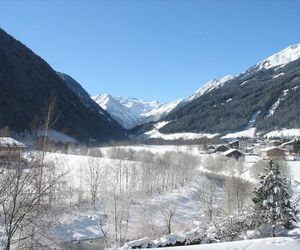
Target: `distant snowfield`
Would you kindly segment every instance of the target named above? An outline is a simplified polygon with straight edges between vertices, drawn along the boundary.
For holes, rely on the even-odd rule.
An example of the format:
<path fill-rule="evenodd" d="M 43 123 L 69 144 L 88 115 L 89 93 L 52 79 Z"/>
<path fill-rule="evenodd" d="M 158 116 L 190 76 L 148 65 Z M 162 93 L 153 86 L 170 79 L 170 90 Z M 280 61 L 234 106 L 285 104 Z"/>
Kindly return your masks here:
<path fill-rule="evenodd" d="M 242 138 L 242 137 L 249 138 L 254 138 L 256 133 L 256 128 L 251 128 L 249 129 L 237 132 L 226 134 L 227 135 L 220 137 L 223 139 L 227 139 Z"/>
<path fill-rule="evenodd" d="M 294 128 L 296 129 L 289 129 L 275 130 L 270 132 L 265 135 L 266 138 L 271 139 L 269 138 L 282 137 L 292 138 L 296 137 L 300 138 L 300 131 L 299 127 L 298 129 Z"/>
<path fill-rule="evenodd" d="M 288 237 L 278 237 L 276 238 L 268 238 L 248 240 L 221 243 L 209 244 L 204 244 L 188 246 L 173 247 L 163 248 L 158 249 L 165 250 L 180 250 L 178 249 L 187 250 L 220 250 L 218 249 L 227 250 L 300 250 L 300 239 L 295 239 Z"/>
<path fill-rule="evenodd" d="M 176 140 L 180 139 L 189 140 L 200 139 L 205 137 L 209 138 L 213 138 L 219 135 L 218 133 L 213 134 L 207 133 L 179 133 L 165 134 L 160 132 L 159 129 L 165 126 L 172 121 L 162 121 L 164 122 L 159 122 L 155 124 L 153 129 L 143 134 L 143 136 L 144 136 L 149 139 L 157 139 L 172 140 Z"/>
<path fill-rule="evenodd" d="M 179 133 L 165 134 L 161 133 L 156 129 L 152 129 L 154 130 L 149 131 L 144 134 L 147 138 L 156 139 L 172 140 L 176 140 L 180 139 L 189 140 L 200 139 L 205 137 L 209 138 L 213 138 L 219 135 L 220 134 L 198 133 Z"/>

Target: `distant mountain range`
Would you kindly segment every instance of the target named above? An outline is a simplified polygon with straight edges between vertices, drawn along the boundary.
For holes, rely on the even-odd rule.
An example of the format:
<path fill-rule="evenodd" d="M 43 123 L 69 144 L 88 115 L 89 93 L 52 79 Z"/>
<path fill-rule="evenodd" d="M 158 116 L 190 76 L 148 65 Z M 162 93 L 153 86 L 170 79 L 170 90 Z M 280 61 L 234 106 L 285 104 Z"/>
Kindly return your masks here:
<path fill-rule="evenodd" d="M 148 102 L 132 98 L 114 97 L 108 94 L 102 94 L 91 98 L 81 85 L 69 75 L 55 71 L 41 58 L 21 43 L 0 29 L 0 128 L 6 126 L 17 132 L 33 131 L 43 127 L 47 105 L 51 96 L 56 96 L 54 115 L 56 122 L 50 128 L 82 141 L 106 141 L 127 139 L 129 136 L 141 134 L 148 138 L 158 137 L 163 138 L 196 138 L 203 135 L 208 136 L 232 134 L 237 132 L 243 135 L 257 131 L 263 133 L 274 130 L 300 128 L 300 44 L 293 45 L 259 62 L 244 72 L 236 76 L 226 76 L 219 80 L 212 80 L 205 84 L 193 94 L 185 98 L 162 104 L 156 101 Z"/>
<path fill-rule="evenodd" d="M 82 87 L 72 78 L 64 74 L 57 73 L 41 58 L 35 54 L 24 45 L 0 29 L 0 127 L 8 126 L 10 129 L 17 132 L 32 131 L 43 128 L 48 104 L 51 96 L 55 97 L 55 107 L 53 115 L 53 120 L 51 128 L 64 133 L 81 141 L 88 141 L 92 140 L 103 141 L 118 140 L 127 138 L 125 129 L 121 126 L 104 110 L 96 104 L 93 101 Z"/>
<path fill-rule="evenodd" d="M 148 102 L 134 98 L 114 97 L 108 94 L 101 94 L 97 96 L 92 97 L 97 104 L 104 109 L 117 121 L 124 127 L 127 129 L 131 129 L 136 126 L 150 122 L 158 121 L 173 111 L 196 99 L 202 95 L 209 92 L 214 89 L 220 87 L 227 81 L 233 78 L 233 76 L 226 76 L 219 80 L 212 80 L 199 89 L 192 95 L 186 98 L 173 101 L 168 103 L 162 104 L 156 101 Z"/>
<path fill-rule="evenodd" d="M 266 132 L 286 128 L 300 128 L 300 43 L 289 47 L 259 62 L 244 72 L 236 76 L 226 76 L 219 80 L 212 80 L 205 84 L 191 96 L 165 104 L 158 104 L 153 106 L 145 112 L 137 113 L 129 107 L 126 107 L 126 114 L 121 110 L 125 105 L 120 102 L 120 98 L 115 98 L 108 95 L 104 99 L 102 94 L 94 99 L 99 105 L 106 110 L 118 121 L 127 128 L 131 128 L 139 124 L 139 126 L 130 130 L 135 133 L 143 133 L 155 128 L 151 123 L 160 122 L 159 128 L 156 128 L 159 132 L 164 134 L 181 133 L 200 133 L 221 134 L 232 133 L 249 129 L 254 128 L 261 132 Z M 135 118 L 128 122 L 128 120 L 131 114 Z M 119 116 L 120 112 L 123 116 Z"/>

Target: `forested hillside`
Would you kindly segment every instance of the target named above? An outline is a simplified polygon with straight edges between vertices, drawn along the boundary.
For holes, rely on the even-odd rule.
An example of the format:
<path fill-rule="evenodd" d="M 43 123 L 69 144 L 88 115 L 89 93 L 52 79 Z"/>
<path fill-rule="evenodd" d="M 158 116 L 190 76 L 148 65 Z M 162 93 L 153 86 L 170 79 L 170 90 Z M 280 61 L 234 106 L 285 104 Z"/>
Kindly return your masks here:
<path fill-rule="evenodd" d="M 300 59 L 283 66 L 268 68 L 253 67 L 228 82 L 221 87 L 215 89 L 183 107 L 176 110 L 161 120 L 173 121 L 159 130 L 164 133 L 187 132 L 194 132 L 223 133 L 231 131 L 237 131 L 246 128 L 253 114 L 257 114 L 256 120 L 254 124 L 260 131 L 268 131 L 276 129 L 300 127 Z"/>
<path fill-rule="evenodd" d="M 0 28 L 0 127 L 8 126 L 12 130 L 21 132 L 27 130 L 31 131 L 43 127 L 48 107 L 51 99 L 55 99 L 53 118 L 52 128 L 56 129 L 80 140 L 88 140 L 92 139 L 104 141 L 115 139 L 121 139 L 125 138 L 125 134 L 124 129 L 107 114 L 107 112 L 98 107 L 96 110 L 89 107 L 72 91 L 49 65 L 41 58 L 35 54 L 29 49 Z"/>

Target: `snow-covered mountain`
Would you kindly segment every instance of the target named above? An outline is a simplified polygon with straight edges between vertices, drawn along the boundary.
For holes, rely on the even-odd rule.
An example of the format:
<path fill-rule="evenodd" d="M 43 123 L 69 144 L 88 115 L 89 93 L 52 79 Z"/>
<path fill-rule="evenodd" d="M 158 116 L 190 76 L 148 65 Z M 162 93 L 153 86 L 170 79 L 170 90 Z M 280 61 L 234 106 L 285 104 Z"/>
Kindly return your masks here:
<path fill-rule="evenodd" d="M 118 122 L 125 128 L 128 129 L 140 124 L 141 120 L 141 118 L 138 112 L 136 112 L 136 109 L 131 109 L 127 107 L 127 106 L 123 104 L 116 98 L 108 94 L 101 94 L 101 95 L 93 97 L 92 98 L 99 106 L 105 110 Z"/>
<path fill-rule="evenodd" d="M 299 93 L 300 79 L 300 44 L 290 46 L 283 50 L 259 62 L 244 72 L 234 77 L 226 77 L 217 82 L 212 82 L 212 89 L 209 88 L 209 83 L 199 90 L 200 96 L 190 102 L 186 105 L 167 115 L 159 121 L 164 122 L 167 124 L 158 131 L 165 134 L 186 132 L 205 133 L 215 133 L 232 135 L 241 132 L 246 133 L 255 131 L 255 129 L 259 132 L 267 132 L 275 130 L 300 128 L 300 97 Z M 209 95 L 205 91 L 206 87 L 210 91 Z"/>
<path fill-rule="evenodd" d="M 162 104 L 156 101 L 149 102 L 141 100 L 134 98 L 114 97 L 108 94 L 101 94 L 97 96 L 92 97 L 97 104 L 106 111 L 125 128 L 130 129 L 138 125 L 143 124 L 148 122 L 157 121 L 164 116 L 168 114 L 178 108 L 196 99 L 202 95 L 207 93 L 217 88 L 221 87 L 228 81 L 234 78 L 233 76 L 226 76 L 218 80 L 214 79 L 209 81 L 200 88 L 193 94 L 185 98 L 176 100 L 168 103 Z"/>
<path fill-rule="evenodd" d="M 267 69 L 280 66 L 283 66 L 300 58 L 300 42 L 299 44 L 295 44 L 290 46 L 275 54 L 269 57 L 264 60 L 260 61 L 256 66 L 257 67 L 260 69 Z"/>
<path fill-rule="evenodd" d="M 246 124 L 254 113 L 261 109 L 261 112 L 258 118 L 260 125 L 266 122 L 260 117 L 264 115 L 266 119 L 275 119 L 274 113 L 283 100 L 287 99 L 287 92 L 289 88 L 294 91 L 289 91 L 290 94 L 296 92 L 298 78 L 290 68 L 294 69 L 296 66 L 290 66 L 300 58 L 300 43 L 289 47 L 259 62 L 244 72 L 236 76 L 229 75 L 217 80 L 215 79 L 211 80 L 198 89 L 195 93 L 185 98 L 162 104 L 155 101 L 151 102 L 147 102 L 133 98 L 112 97 L 106 94 L 100 95 L 93 99 L 116 120 L 126 128 L 129 129 L 142 124 L 155 121 L 177 121 L 174 123 L 168 123 L 167 127 L 173 129 L 166 129 L 165 132 L 198 131 L 203 132 L 204 127 L 208 128 L 212 128 L 220 122 L 214 119 L 221 119 L 222 115 L 227 115 L 217 130 L 211 129 L 210 133 L 221 132 L 225 129 L 230 131 L 236 127 L 224 125 L 228 118 L 238 110 L 242 110 L 241 103 L 245 103 L 245 97 L 250 98 L 249 101 L 250 106 L 244 108 L 249 113 L 244 113 L 241 120 L 241 115 L 231 119 L 239 122 L 229 122 L 232 124 L 240 124 L 238 129 L 245 129 Z M 290 79 L 291 83 L 286 83 L 286 89 L 280 90 L 281 82 L 288 76 L 295 77 Z M 253 92 L 255 88 L 264 94 L 259 98 Z M 268 91 L 266 90 L 271 86 L 265 83 L 269 81 L 273 83 L 273 87 Z M 214 96 L 214 101 L 206 94 L 212 92 Z M 253 98 L 258 98 L 256 103 L 252 102 Z M 215 111 L 217 114 L 207 120 Z M 210 125 L 206 124 L 208 120 L 214 123 Z M 187 128 L 188 124 L 193 124 L 192 128 Z M 224 108 L 229 107 L 223 111 L 220 111 L 220 107 Z M 279 86 L 277 91 L 274 85 Z M 207 112 L 206 117 L 201 117 Z M 181 122 L 180 126 L 174 125 Z M 184 117 L 182 121 L 178 118 Z M 266 84 L 265 88 L 260 88 Z M 193 115 L 193 112 L 198 113 Z"/>

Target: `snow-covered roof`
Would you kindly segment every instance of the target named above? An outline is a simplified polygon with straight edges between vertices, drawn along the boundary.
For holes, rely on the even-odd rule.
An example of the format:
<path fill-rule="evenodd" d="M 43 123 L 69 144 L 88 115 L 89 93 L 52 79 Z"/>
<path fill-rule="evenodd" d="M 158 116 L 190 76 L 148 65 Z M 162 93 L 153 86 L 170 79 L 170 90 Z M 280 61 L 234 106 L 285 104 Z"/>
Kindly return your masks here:
<path fill-rule="evenodd" d="M 290 145 L 295 143 L 295 140 L 292 140 L 281 144 L 280 146 L 283 147 L 287 145 Z"/>
<path fill-rule="evenodd" d="M 22 148 L 26 147 L 25 144 L 22 143 L 10 137 L 0 137 L 0 147 L 11 147 Z"/>
<path fill-rule="evenodd" d="M 268 147 L 264 148 L 259 151 L 264 152 L 265 152 L 276 149 L 277 150 L 284 151 L 284 150 L 278 147 Z"/>
<path fill-rule="evenodd" d="M 231 154 L 232 153 L 236 151 L 237 152 L 241 154 L 243 154 L 243 153 L 236 149 L 230 149 L 222 153 L 222 155 L 226 156 Z"/>

